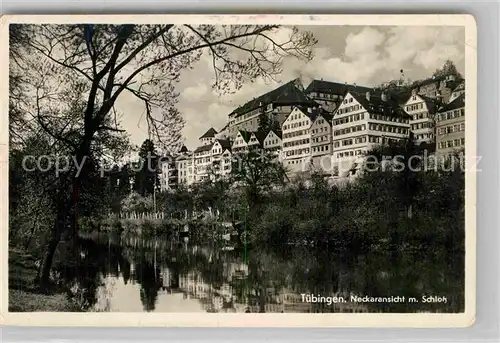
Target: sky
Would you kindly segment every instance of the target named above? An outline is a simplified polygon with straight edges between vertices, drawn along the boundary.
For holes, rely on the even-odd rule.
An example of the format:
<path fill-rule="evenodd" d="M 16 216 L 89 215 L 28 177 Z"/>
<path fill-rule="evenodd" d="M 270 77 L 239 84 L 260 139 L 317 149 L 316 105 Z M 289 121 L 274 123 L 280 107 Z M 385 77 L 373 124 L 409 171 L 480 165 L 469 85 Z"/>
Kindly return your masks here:
<path fill-rule="evenodd" d="M 180 93 L 178 108 L 186 122 L 183 132 L 185 145 L 192 150 L 198 146 L 198 138 L 213 126 L 218 132 L 227 122 L 228 116 L 235 108 L 260 95 L 296 78 L 300 78 L 305 87 L 313 79 L 369 86 L 375 86 L 391 80 L 400 78 L 400 70 L 403 69 L 405 78 L 416 80 L 428 77 L 448 59 L 453 61 L 461 74 L 465 75 L 464 47 L 465 31 L 463 27 L 435 27 L 345 26 L 302 26 L 301 30 L 311 31 L 319 42 L 313 48 L 314 59 L 308 62 L 292 58 L 284 60 L 283 73 L 279 77 L 278 82 L 266 82 L 262 80 L 246 84 L 234 94 L 218 96 L 211 88 L 214 77 L 211 57 L 205 53 L 192 69 L 183 71 L 179 82 L 176 86 L 176 91 Z M 124 93 L 117 103 L 117 108 L 122 114 L 122 126 L 129 133 L 132 143 L 139 145 L 148 137 L 146 121 L 137 114 L 144 112 L 143 104 L 133 96 Z M 287 27 L 280 27 L 276 35 L 287 37 L 291 29 Z"/>

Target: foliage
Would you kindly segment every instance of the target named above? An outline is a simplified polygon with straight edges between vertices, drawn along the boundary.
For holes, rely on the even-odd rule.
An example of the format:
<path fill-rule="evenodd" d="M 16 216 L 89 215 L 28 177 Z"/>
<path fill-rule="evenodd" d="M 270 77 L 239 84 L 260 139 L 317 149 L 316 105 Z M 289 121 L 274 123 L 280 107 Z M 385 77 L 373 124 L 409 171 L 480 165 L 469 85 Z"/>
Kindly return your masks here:
<path fill-rule="evenodd" d="M 462 77 L 452 60 L 448 59 L 449 60 L 446 60 L 441 68 L 436 70 L 433 75 L 433 76 L 438 77 L 444 76 L 451 75 L 457 76 L 459 78 L 463 78 Z"/>
<path fill-rule="evenodd" d="M 250 207 L 254 207 L 258 206 L 259 200 L 263 192 L 268 190 L 274 187 L 283 185 L 286 178 L 286 173 L 283 166 L 276 158 L 273 154 L 265 151 L 257 151 L 255 150 L 236 155 L 234 159 L 231 175 L 231 180 L 244 190 Z"/>
<path fill-rule="evenodd" d="M 121 205 L 122 209 L 125 213 L 134 212 L 140 213 L 149 212 L 153 210 L 153 201 L 151 197 L 144 197 L 139 194 L 135 192 L 131 192 L 126 198 L 124 198 Z"/>
<path fill-rule="evenodd" d="M 139 152 L 139 157 L 140 161 L 139 163 L 140 169 L 135 172 L 134 190 L 142 196 L 149 196 L 153 194 L 155 188 L 159 188 L 160 183 L 159 180 L 159 158 L 154 144 L 150 139 L 146 139 L 141 146 Z"/>

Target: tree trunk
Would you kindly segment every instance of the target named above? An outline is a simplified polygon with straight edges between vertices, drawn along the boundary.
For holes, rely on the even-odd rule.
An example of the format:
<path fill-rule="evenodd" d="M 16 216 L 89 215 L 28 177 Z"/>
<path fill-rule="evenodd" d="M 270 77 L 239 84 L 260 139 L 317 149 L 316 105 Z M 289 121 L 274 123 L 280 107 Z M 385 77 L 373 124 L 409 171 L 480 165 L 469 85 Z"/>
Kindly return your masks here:
<path fill-rule="evenodd" d="M 58 245 L 60 241 L 60 235 L 59 230 L 52 237 L 48 244 L 46 252 L 41 268 L 39 280 L 39 287 L 42 292 L 47 292 L 48 290 L 50 278 L 50 272 L 52 265 L 54 256 Z"/>
<path fill-rule="evenodd" d="M 56 208 L 57 213 L 50 240 L 48 243 L 42 263 L 39 272 L 37 279 L 41 292 L 47 292 L 49 287 L 50 279 L 50 273 L 55 253 L 61 239 L 63 232 L 67 229 L 66 225 L 68 222 L 68 216 L 71 203 L 70 198 L 64 196 L 60 196 L 56 204 Z"/>

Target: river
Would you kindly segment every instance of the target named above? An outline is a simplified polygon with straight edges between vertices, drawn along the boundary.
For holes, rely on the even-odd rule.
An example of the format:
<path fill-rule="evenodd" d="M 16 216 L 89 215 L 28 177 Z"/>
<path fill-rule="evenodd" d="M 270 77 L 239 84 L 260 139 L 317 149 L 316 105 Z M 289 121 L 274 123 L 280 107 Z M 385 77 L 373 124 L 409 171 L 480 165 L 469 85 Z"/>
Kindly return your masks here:
<path fill-rule="evenodd" d="M 247 250 L 236 247 L 232 250 L 223 246 L 210 245 L 204 246 L 190 244 L 186 242 L 175 243 L 159 238 L 154 239 L 124 238 L 104 236 L 92 239 L 80 239 L 75 263 L 57 270 L 71 288 L 74 297 L 85 311 L 134 312 L 276 312 L 281 313 L 314 312 L 390 312 L 399 313 L 422 312 L 462 312 L 464 308 L 464 278 L 463 257 L 444 252 L 426 253 L 370 253 L 351 255 L 345 252 L 316 251 L 310 248 L 290 248 L 277 251 L 254 248 Z M 385 301 L 375 300 L 356 302 L 350 300 L 355 297 L 385 297 Z M 423 302 L 422 296 L 430 296 L 440 298 L 441 302 Z M 319 300 L 308 302 L 304 295 L 313 295 Z M 408 301 L 411 296 L 418 301 Z"/>

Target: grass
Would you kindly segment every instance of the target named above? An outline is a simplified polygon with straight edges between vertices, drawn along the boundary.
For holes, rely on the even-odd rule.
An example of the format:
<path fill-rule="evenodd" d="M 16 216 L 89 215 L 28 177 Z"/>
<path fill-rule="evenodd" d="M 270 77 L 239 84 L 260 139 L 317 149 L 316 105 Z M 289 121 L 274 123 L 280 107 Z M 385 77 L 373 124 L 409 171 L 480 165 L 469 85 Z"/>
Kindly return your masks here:
<path fill-rule="evenodd" d="M 9 253 L 9 312 L 35 312 L 39 311 L 48 312 L 79 312 L 78 308 L 69 298 L 66 293 L 60 290 L 52 292 L 51 294 L 43 294 L 39 292 L 34 282 L 38 269 L 36 263 L 37 259 L 25 251 L 10 248 Z"/>

